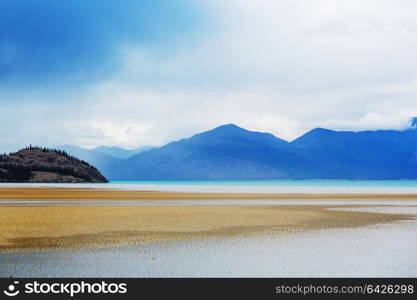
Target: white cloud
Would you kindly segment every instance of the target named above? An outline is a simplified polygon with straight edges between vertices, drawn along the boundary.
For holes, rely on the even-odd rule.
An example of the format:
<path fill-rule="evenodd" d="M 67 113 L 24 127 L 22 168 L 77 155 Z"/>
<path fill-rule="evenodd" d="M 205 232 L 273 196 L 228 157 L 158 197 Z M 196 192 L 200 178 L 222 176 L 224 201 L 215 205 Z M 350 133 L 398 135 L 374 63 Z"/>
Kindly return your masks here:
<path fill-rule="evenodd" d="M 323 122 L 323 126 L 341 130 L 357 130 L 357 131 L 365 129 L 371 130 L 386 129 L 393 129 L 400 130 L 405 129 L 410 127 L 411 118 L 416 114 L 411 115 L 407 113 L 396 115 L 382 115 L 378 113 L 367 113 L 366 115 L 356 120 L 329 119 Z"/>
<path fill-rule="evenodd" d="M 210 69 L 217 69 L 219 74 L 229 75 L 227 71 L 231 71 L 237 80 L 250 79 L 249 85 L 254 82 L 274 85 L 280 89 L 284 89 L 313 91 L 319 89 L 329 90 L 350 89 L 365 86 L 376 86 L 380 84 L 414 79 L 417 73 L 417 61 L 413 58 L 417 45 L 417 4 L 411 1 L 338 1 L 331 0 L 311 1 L 307 0 L 289 1 L 277 1 L 269 0 L 251 1 L 233 0 L 231 1 L 217 1 L 218 14 L 224 14 L 221 18 L 224 30 L 210 41 L 212 46 L 207 46 L 206 57 L 201 60 L 210 63 Z M 223 64 L 226 68 L 216 68 Z"/>
<path fill-rule="evenodd" d="M 9 118 L 18 118 L 22 125 L 13 137 L 8 137 L 8 143 L 36 140 L 51 144 L 72 143 L 90 147 L 103 144 L 131 147 L 147 144 L 157 145 L 226 123 L 235 123 L 249 129 L 271 132 L 282 138 L 292 139 L 317 126 L 347 130 L 405 128 L 410 117 L 417 114 L 417 2 L 409 0 L 371 0 L 367 1 L 317 0 L 257 0 L 208 0 L 203 2 L 211 20 L 209 33 L 204 33 L 199 39 L 183 40 L 184 46 L 155 53 L 150 49 L 135 44 L 123 45 L 124 66 L 107 81 L 61 96 L 73 104 L 64 105 L 60 102 L 44 102 L 41 96 L 34 109 L 9 108 Z"/>

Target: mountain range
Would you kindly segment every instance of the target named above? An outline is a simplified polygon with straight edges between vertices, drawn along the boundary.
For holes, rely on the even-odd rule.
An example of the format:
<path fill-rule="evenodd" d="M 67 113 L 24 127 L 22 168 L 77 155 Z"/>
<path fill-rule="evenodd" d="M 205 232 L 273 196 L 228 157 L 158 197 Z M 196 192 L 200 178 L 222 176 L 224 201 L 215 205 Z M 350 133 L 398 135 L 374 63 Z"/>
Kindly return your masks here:
<path fill-rule="evenodd" d="M 115 157 L 115 158 L 124 159 L 128 158 L 140 152 L 151 149 L 153 147 L 151 146 L 142 146 L 138 148 L 134 149 L 125 149 L 120 147 L 114 146 L 99 146 L 97 147 L 92 149 L 92 151 L 98 152 L 100 153 L 109 155 Z"/>
<path fill-rule="evenodd" d="M 290 143 L 271 134 L 246 130 L 233 124 L 224 125 L 195 135 L 189 138 L 169 143 L 163 146 L 140 151 L 131 156 L 119 149 L 110 149 L 101 147 L 90 150 L 79 148 L 68 149 L 68 145 L 64 150 L 94 165 L 110 180 L 211 180 L 244 179 L 311 179 L 315 178 L 328 179 L 417 179 L 417 119 L 413 119 L 411 127 L 404 130 L 348 131 L 338 131 L 321 128 L 313 129 Z M 124 153 L 118 155 L 113 153 Z"/>
<path fill-rule="evenodd" d="M 116 166 L 122 163 L 121 160 L 126 159 L 142 151 L 148 150 L 152 148 L 151 146 L 143 146 L 136 149 L 125 149 L 121 147 L 113 146 L 99 146 L 95 148 L 91 149 L 86 149 L 78 146 L 70 145 L 61 145 L 54 148 L 62 150 L 73 156 L 83 160 L 89 163 L 94 166 L 98 169 L 104 174 L 110 174 L 114 173 L 113 170 Z"/>

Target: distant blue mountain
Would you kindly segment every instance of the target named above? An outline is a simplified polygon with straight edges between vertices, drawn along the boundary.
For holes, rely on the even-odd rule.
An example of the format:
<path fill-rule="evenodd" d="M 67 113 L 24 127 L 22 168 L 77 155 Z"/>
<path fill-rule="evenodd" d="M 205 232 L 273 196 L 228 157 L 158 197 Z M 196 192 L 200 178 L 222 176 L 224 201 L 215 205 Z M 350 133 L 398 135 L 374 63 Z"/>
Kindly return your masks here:
<path fill-rule="evenodd" d="M 195 135 L 190 138 L 173 142 L 159 148 L 154 148 L 137 154 L 116 164 L 109 179 L 139 180 L 152 179 L 152 180 L 211 179 L 273 179 L 288 178 L 299 179 L 316 178 L 339 179 L 417 179 L 417 130 L 414 126 L 404 131 L 386 130 L 353 132 L 349 131 L 336 131 L 320 128 L 312 130 L 292 142 L 288 142 L 267 133 L 249 131 L 232 124 L 229 124 Z"/>
<path fill-rule="evenodd" d="M 115 157 L 121 159 L 125 159 L 130 157 L 140 152 L 151 149 L 153 147 L 151 146 L 143 146 L 136 149 L 125 149 L 120 147 L 114 146 L 99 146 L 91 150 Z"/>
<path fill-rule="evenodd" d="M 117 171 L 112 179 L 127 179 L 131 180 L 146 179 L 162 180 L 201 179 L 261 179 L 284 178 L 298 178 L 314 176 L 313 170 L 315 162 L 301 153 L 287 141 L 278 138 L 268 133 L 254 132 L 246 130 L 235 125 L 229 124 L 195 135 L 190 138 L 170 143 L 162 147 L 150 149 L 121 162 Z"/>
<path fill-rule="evenodd" d="M 114 175 L 113 171 L 116 165 L 120 163 L 118 158 L 109 155 L 93 150 L 85 149 L 77 146 L 69 145 L 63 145 L 55 148 L 63 150 L 72 155 L 76 157 L 85 161 L 94 166 L 105 176 L 110 178 Z"/>
<path fill-rule="evenodd" d="M 117 168 L 121 163 L 121 160 L 132 156 L 145 150 L 152 148 L 151 146 L 146 146 L 140 147 L 136 149 L 130 150 L 119 147 L 115 147 L 101 146 L 91 149 L 87 149 L 72 145 L 64 145 L 55 147 L 58 149 L 61 149 L 74 156 L 85 161 L 94 166 L 102 172 L 106 177 L 111 178 L 116 176 L 114 173 Z"/>
<path fill-rule="evenodd" d="M 334 131 L 320 128 L 316 128 L 295 140 L 291 144 L 301 150 L 304 154 L 309 156 L 321 164 L 321 168 L 326 170 L 326 178 L 376 179 L 388 179 L 417 178 L 417 130 L 413 128 L 401 131 L 391 130 L 363 131 L 358 132 L 346 131 Z"/>
<path fill-rule="evenodd" d="M 288 142 L 268 133 L 249 131 L 232 124 L 224 125 L 208 131 L 197 134 L 189 138 L 173 142 L 159 148 L 128 150 L 117 147 L 99 147 L 89 150 L 73 146 L 64 146 L 58 147 L 77 157 L 86 161 L 95 166 L 110 180 L 173 180 L 248 179 L 309 179 L 313 178 L 330 179 L 417 179 L 417 119 L 413 119 L 411 128 L 405 130 L 349 131 L 337 131 L 321 128 L 314 129 L 293 141 Z"/>
<path fill-rule="evenodd" d="M 417 117 L 415 117 L 413 118 L 411 124 L 412 122 L 412 127 L 415 128 L 417 127 Z"/>

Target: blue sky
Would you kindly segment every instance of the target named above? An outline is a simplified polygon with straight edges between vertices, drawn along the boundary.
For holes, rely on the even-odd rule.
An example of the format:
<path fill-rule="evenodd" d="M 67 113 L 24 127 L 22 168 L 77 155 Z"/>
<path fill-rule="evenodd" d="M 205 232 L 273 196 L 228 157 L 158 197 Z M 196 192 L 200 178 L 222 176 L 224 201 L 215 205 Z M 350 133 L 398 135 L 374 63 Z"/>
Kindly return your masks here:
<path fill-rule="evenodd" d="M 175 41 L 179 36 L 193 32 L 193 26 L 201 26 L 199 11 L 188 2 L 180 0 L 147 0 L 143 1 L 131 0 L 118 1 L 114 0 L 66 0 L 62 1 L 48 0 L 35 0 L 9 1 L 0 2 L 0 35 L 1 65 L 0 74 L 2 83 L 9 85 L 51 85 L 84 84 L 107 78 L 120 66 L 120 51 L 124 45 L 135 44 L 161 52 L 175 50 Z"/>
<path fill-rule="evenodd" d="M 0 131 L 0 151 L 12 150 L 30 143 L 50 146 L 68 144 L 90 147 L 101 145 L 117 145 L 130 148 L 148 144 L 157 145 L 226 123 L 234 123 L 253 130 L 268 131 L 282 138 L 291 139 L 314 127 L 355 130 L 385 128 L 405 128 L 410 118 L 417 114 L 417 37 L 417 4 L 410 0 L 397 1 L 387 0 L 352 1 L 326 0 L 309 1 L 237 0 L 142 0 L 98 0 L 94 1 L 72 0 L 1 0 L 0 5 L 0 106 L 3 113 Z"/>

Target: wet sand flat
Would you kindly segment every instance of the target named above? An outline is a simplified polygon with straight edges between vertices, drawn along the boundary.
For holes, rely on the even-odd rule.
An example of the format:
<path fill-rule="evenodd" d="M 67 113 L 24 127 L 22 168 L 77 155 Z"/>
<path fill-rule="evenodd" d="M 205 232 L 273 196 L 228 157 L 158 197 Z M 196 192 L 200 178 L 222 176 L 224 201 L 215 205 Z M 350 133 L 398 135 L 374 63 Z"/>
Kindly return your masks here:
<path fill-rule="evenodd" d="M 311 276 L 415 276 L 417 264 L 415 253 L 415 232 L 417 209 L 417 195 L 333 194 L 274 194 L 146 192 L 95 189 L 49 188 L 0 188 L 0 276 L 40 276 L 44 277 L 63 276 L 122 276 L 180 277 L 241 276 Z"/>
<path fill-rule="evenodd" d="M 84 249 L 118 245 L 132 245 L 153 242 L 199 238 L 236 236 L 263 233 L 280 233 L 297 232 L 320 229 L 355 227 L 406 220 L 414 217 L 409 214 L 392 214 L 380 212 L 349 211 L 350 208 L 372 206 L 368 203 L 374 201 L 375 205 L 382 206 L 377 201 L 388 200 L 399 205 L 404 205 L 404 201 L 409 201 L 412 206 L 417 198 L 417 195 L 386 195 L 282 194 L 185 193 L 171 192 L 128 191 L 93 189 L 48 188 L 0 188 L 0 251 L 40 250 L 47 249 Z M 254 205 L 263 199 L 275 199 L 286 200 L 285 204 L 281 203 Z M 187 205 L 163 205 L 160 201 L 180 200 L 188 200 Z M 226 201 L 235 199 L 250 200 L 252 204 L 231 204 Z M 133 205 L 133 201 L 139 200 L 151 205 Z M 315 204 L 318 199 L 328 201 L 319 205 Z M 336 202 L 347 199 L 352 202 L 345 204 Z M 60 201 L 64 201 L 75 205 L 60 205 Z M 199 204 L 203 200 L 207 201 L 205 205 Z M 290 201 L 299 201 L 293 206 Z M 116 204 L 123 199 L 123 205 Z M 214 205 L 209 205 L 210 200 L 214 201 Z M 48 203 L 38 203 L 47 199 Z M 103 203 L 111 200 L 108 206 Z M 224 200 L 225 205 L 218 204 Z M 360 204 L 365 200 L 368 204 Z M 351 204 L 357 200 L 357 204 Z"/>
<path fill-rule="evenodd" d="M 313 194 L 291 193 L 205 193 L 183 192 L 139 191 L 107 189 L 77 188 L 26 188 L 0 188 L 0 199 L 44 200 L 121 200 L 156 200 L 160 199 L 167 200 L 171 199 L 174 200 L 180 199 L 184 200 L 189 199 L 278 199 L 329 200 L 341 199 L 364 200 L 362 199 L 378 201 L 386 199 L 393 200 L 417 200 L 417 194 Z"/>
<path fill-rule="evenodd" d="M 175 241 L 165 241 L 135 245 L 73 250 L 28 251 L 8 253 L 0 253 L 0 276 L 5 277 L 167 277 L 321 277 L 417 277 L 417 221 L 409 220 L 361 227 L 312 230 L 285 234 L 238 236 L 227 238 L 210 238 Z"/>
<path fill-rule="evenodd" d="M 63 249 L 92 248 L 113 245 L 129 245 L 168 240 L 181 240 L 195 238 L 222 237 L 263 233 L 281 233 L 305 231 L 314 229 L 352 227 L 391 222 L 409 219 L 411 215 L 401 214 L 374 213 L 327 210 L 342 206 L 308 205 L 278 205 L 274 206 L 110 206 L 82 206 L 0 207 L 0 251 L 32 250 L 37 249 Z"/>

